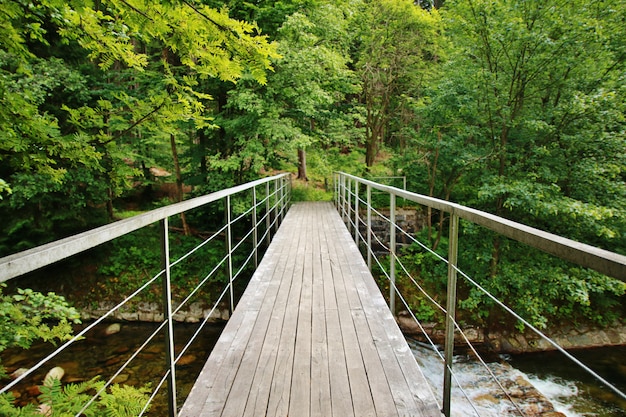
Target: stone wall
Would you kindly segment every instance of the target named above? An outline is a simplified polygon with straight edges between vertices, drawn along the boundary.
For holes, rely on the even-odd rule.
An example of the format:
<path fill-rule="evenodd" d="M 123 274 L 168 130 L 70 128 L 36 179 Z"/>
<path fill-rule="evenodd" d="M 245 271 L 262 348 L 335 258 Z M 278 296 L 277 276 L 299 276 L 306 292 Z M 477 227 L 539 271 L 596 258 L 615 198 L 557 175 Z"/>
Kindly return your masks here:
<path fill-rule="evenodd" d="M 626 325 L 617 322 L 614 326 L 603 328 L 596 327 L 567 325 L 547 330 L 543 332 L 564 349 L 577 349 L 626 345 Z M 528 330 L 523 333 L 506 331 L 500 332 L 491 332 L 487 335 L 480 327 L 465 328 L 464 332 L 471 343 L 499 353 L 525 353 L 554 350 L 556 349 L 553 345 L 533 332 Z M 398 315 L 397 321 L 403 333 L 418 340 L 426 341 L 418 325 L 407 315 Z M 438 344 L 443 345 L 444 341 L 445 330 L 432 324 L 422 324 L 431 339 Z M 460 346 L 466 343 L 458 331 L 455 337 L 455 343 Z"/>
<path fill-rule="evenodd" d="M 111 315 L 111 320 L 127 321 L 158 322 L 163 320 L 163 309 L 159 303 L 139 303 L 128 307 L 124 306 Z M 180 311 L 174 315 L 174 320 L 178 322 L 195 323 L 202 321 L 209 316 L 212 307 L 196 302 L 189 305 L 189 308 Z M 94 308 L 81 310 L 81 316 L 82 320 L 93 320 L 101 317 L 117 305 L 112 302 L 104 301 Z M 210 315 L 209 321 L 213 321 L 228 320 L 230 313 L 228 307 L 221 305 Z M 173 306 L 174 310 L 177 307 Z"/>
<path fill-rule="evenodd" d="M 400 228 L 410 235 L 414 234 L 425 226 L 426 220 L 424 214 L 421 210 L 413 208 L 396 208 L 396 222 L 399 228 Z M 390 240 L 390 226 L 387 220 L 380 217 L 376 213 L 372 212 L 372 231 L 383 244 L 388 247 Z M 396 243 L 398 247 L 411 244 L 412 242 L 406 235 L 398 230 L 396 230 Z M 372 238 L 372 245 L 374 253 L 386 253 L 386 250 Z M 378 209 L 379 212 L 387 218 L 390 216 L 390 209 Z M 360 228 L 360 232 L 362 236 L 366 236 L 367 231 L 365 226 L 361 223 Z M 367 217 L 367 210 L 360 210 L 360 217 L 365 220 Z"/>

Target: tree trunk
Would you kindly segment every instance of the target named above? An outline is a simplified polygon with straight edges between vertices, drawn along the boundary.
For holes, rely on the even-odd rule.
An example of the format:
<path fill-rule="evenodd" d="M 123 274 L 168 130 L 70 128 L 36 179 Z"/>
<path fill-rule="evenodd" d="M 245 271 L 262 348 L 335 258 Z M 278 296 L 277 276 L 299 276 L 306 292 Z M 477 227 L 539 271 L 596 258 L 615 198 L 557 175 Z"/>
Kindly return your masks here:
<path fill-rule="evenodd" d="M 200 172 L 202 179 L 202 183 L 206 183 L 208 175 L 207 159 L 206 154 L 207 156 L 207 137 L 204 129 L 199 129 L 198 134 L 198 151 L 200 155 Z"/>
<path fill-rule="evenodd" d="M 114 213 L 112 201 L 113 201 L 113 193 L 111 187 L 107 187 L 107 195 L 108 197 L 106 202 L 106 206 L 108 218 L 109 220 L 113 220 L 114 218 Z"/>
<path fill-rule="evenodd" d="M 437 173 L 437 168 L 439 153 L 439 149 L 442 138 L 441 132 L 439 130 L 437 133 L 437 145 L 435 149 L 435 152 L 432 163 L 428 165 L 429 169 L 429 197 L 435 197 L 434 193 Z M 433 244 L 432 233 L 432 208 L 429 206 L 427 209 L 427 216 L 428 238 L 429 243 Z M 443 217 L 443 212 L 439 214 Z M 435 244 L 438 244 L 438 238 Z"/>
<path fill-rule="evenodd" d="M 306 150 L 303 148 L 299 148 L 298 151 L 298 174 L 297 179 L 308 181 L 307 173 L 306 160 Z"/>
<path fill-rule="evenodd" d="M 176 200 L 180 203 L 183 199 L 183 185 L 182 178 L 174 135 L 170 135 L 170 140 L 175 171 L 176 179 Z M 181 219 L 185 236 L 189 236 L 191 234 L 190 229 L 186 220 L 184 211 L 181 215 Z"/>

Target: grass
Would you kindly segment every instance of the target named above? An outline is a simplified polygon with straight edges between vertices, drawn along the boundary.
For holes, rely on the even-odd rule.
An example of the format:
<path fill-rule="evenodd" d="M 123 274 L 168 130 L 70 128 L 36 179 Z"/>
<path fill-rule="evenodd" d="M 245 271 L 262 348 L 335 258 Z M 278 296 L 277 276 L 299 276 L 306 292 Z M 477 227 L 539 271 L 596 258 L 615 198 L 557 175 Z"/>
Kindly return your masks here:
<path fill-rule="evenodd" d="M 332 201 L 333 197 L 332 191 L 327 191 L 322 184 L 318 184 L 312 181 L 307 182 L 299 180 L 295 180 L 292 184 L 292 201 L 296 202 L 305 201 Z"/>

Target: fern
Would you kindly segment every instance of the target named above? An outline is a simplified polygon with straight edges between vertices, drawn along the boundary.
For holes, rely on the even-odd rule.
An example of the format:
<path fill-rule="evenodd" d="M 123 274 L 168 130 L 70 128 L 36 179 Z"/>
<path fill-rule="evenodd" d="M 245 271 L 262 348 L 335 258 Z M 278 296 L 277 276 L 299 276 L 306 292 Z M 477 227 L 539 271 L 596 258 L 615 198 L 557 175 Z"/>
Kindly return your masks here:
<path fill-rule="evenodd" d="M 87 417 L 133 417 L 139 414 L 149 398 L 150 389 L 148 385 L 138 388 L 127 386 L 113 385 L 109 388 L 110 392 L 105 391 L 84 411 L 80 411 L 92 398 L 93 394 L 103 388 L 104 382 L 100 381 L 98 376 L 90 380 L 80 383 L 74 383 L 63 386 L 59 379 L 51 379 L 47 384 L 40 387 L 42 394 L 38 397 L 39 403 L 49 408 L 51 417 L 72 417 L 78 414 Z M 0 417 L 41 417 L 42 413 L 37 406 L 30 404 L 20 408 L 13 404 L 14 400 L 12 394 L 2 394 L 0 398 Z"/>
<path fill-rule="evenodd" d="M 37 405 L 30 404 L 20 408 L 15 405 L 13 395 L 7 393 L 0 395 L 0 417 L 40 417 L 45 414 L 54 417 L 72 417 L 80 413 L 86 417 L 103 417 L 108 416 L 131 417 L 138 415 L 148 400 L 149 387 L 136 388 L 128 386 L 121 387 L 116 385 L 110 387 L 110 393 L 106 391 L 89 406 L 86 411 L 81 412 L 82 408 L 91 400 L 94 393 L 100 391 L 105 385 L 97 377 L 81 383 L 62 385 L 59 379 L 46 379 L 40 388 L 41 394 L 37 401 L 48 411 L 40 410 Z M 11 296 L 1 294 L 6 285 L 0 283 L 0 353 L 8 347 L 17 346 L 28 348 L 34 340 L 38 339 L 47 341 L 66 340 L 71 337 L 72 329 L 71 322 L 77 323 L 79 316 L 76 310 L 68 305 L 64 298 L 52 293 L 45 295 L 28 289 L 18 290 L 18 294 Z M 7 374 L 0 363 L 0 377 Z M 43 322 L 43 319 L 56 322 L 53 326 Z"/>
<path fill-rule="evenodd" d="M 146 401 L 146 396 L 150 391 L 148 385 L 138 389 L 133 387 L 118 385 L 117 384 L 110 387 L 110 393 L 104 393 L 101 397 L 100 404 L 105 407 L 107 417 L 118 417 L 137 416 L 143 408 Z"/>
<path fill-rule="evenodd" d="M 40 388 L 42 392 L 39 399 L 42 404 L 46 404 L 51 407 L 54 416 L 76 415 L 87 401 L 91 398 L 91 395 L 87 395 L 86 392 L 98 386 L 97 378 L 78 384 L 72 384 L 62 387 L 60 380 L 56 379 L 50 380 L 50 382 Z"/>
<path fill-rule="evenodd" d="M 0 416 L 7 417 L 32 417 L 36 416 L 41 417 L 37 410 L 37 407 L 31 404 L 24 406 L 26 407 L 18 408 L 13 405 L 14 398 L 13 395 L 9 393 L 0 394 Z"/>

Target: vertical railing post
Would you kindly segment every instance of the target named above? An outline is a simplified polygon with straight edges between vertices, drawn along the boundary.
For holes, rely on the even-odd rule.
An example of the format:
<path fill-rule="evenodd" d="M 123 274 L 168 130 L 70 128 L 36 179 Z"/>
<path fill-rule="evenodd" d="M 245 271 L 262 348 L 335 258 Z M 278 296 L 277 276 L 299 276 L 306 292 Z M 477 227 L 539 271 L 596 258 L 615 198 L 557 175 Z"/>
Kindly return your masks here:
<path fill-rule="evenodd" d="M 346 220 L 347 226 L 349 231 L 351 231 L 351 221 L 352 203 L 353 183 L 353 179 L 349 179 L 348 184 L 346 188 Z"/>
<path fill-rule="evenodd" d="M 274 213 L 274 232 L 275 234 L 278 230 L 279 226 L 279 217 L 280 215 L 279 208 L 278 202 L 279 204 L 279 198 L 278 196 L 279 192 L 278 183 L 278 179 L 276 179 L 272 182 L 274 182 L 274 196 L 273 209 L 272 209 Z"/>
<path fill-rule="evenodd" d="M 228 260 L 227 265 L 229 281 L 230 310 L 231 315 L 234 310 L 234 299 L 233 276 L 232 249 L 232 236 L 231 213 L 231 199 L 229 194 L 226 198 L 226 203 L 227 235 L 227 248 Z"/>
<path fill-rule="evenodd" d="M 371 210 L 371 203 L 372 205 L 371 196 L 371 187 L 368 183 L 366 192 L 367 194 L 367 265 L 370 272 L 372 269 L 372 253 L 371 255 L 372 250 L 371 241 L 372 233 Z"/>
<path fill-rule="evenodd" d="M 339 209 L 339 174 L 335 172 L 333 172 L 333 201 L 335 204 L 335 209 Z"/>
<path fill-rule="evenodd" d="M 282 177 L 281 178 L 281 224 L 284 220 L 285 215 L 286 217 L 288 199 L 287 190 L 287 178 L 288 177 L 284 176 Z"/>
<path fill-rule="evenodd" d="M 169 374 L 167 378 L 168 412 L 168 417 L 176 417 L 177 413 L 175 362 L 174 337 L 173 326 L 172 292 L 171 287 L 171 271 L 170 262 L 168 218 L 166 218 L 161 221 L 161 238 L 162 258 L 163 268 L 165 272 L 162 281 L 163 304 L 164 318 L 167 322 L 165 329 L 166 359 L 166 364 L 169 369 Z"/>
<path fill-rule="evenodd" d="M 395 194 L 390 194 L 390 281 L 389 306 L 391 313 L 395 316 L 396 311 L 395 306 L 395 298 L 396 294 L 395 290 L 396 276 L 396 213 L 395 215 L 396 207 L 396 198 Z"/>
<path fill-rule="evenodd" d="M 258 235 L 257 212 L 257 196 L 256 185 L 253 188 L 253 208 L 252 215 L 253 237 L 253 245 L 254 261 L 255 269 L 258 268 Z"/>
<path fill-rule="evenodd" d="M 344 178 L 342 173 L 339 173 L 337 179 L 337 209 L 340 214 L 341 214 L 341 208 L 342 200 L 341 202 L 342 190 L 342 182 Z"/>
<path fill-rule="evenodd" d="M 278 226 L 281 222 L 282 224 L 283 216 L 283 197 L 284 199 L 283 190 L 283 179 L 282 177 L 278 179 L 277 180 L 277 184 L 279 192 L 278 193 L 279 196 L 277 205 L 278 213 L 281 221 L 277 222 Z"/>
<path fill-rule="evenodd" d="M 291 191 L 292 187 L 291 176 L 287 176 L 289 177 L 285 177 L 285 191 L 287 198 L 286 196 L 285 203 L 285 216 L 287 213 L 287 211 L 291 205 Z"/>
<path fill-rule="evenodd" d="M 266 183 L 266 244 L 268 247 L 271 241 L 271 223 L 270 200 L 270 183 L 268 180 Z"/>
<path fill-rule="evenodd" d="M 454 346 L 455 320 L 457 271 L 458 249 L 458 239 L 459 219 L 456 214 L 451 213 L 450 217 L 449 236 L 448 271 L 446 319 L 446 331 L 444 352 L 445 360 L 444 376 L 443 399 L 443 412 L 446 417 L 450 417 L 451 403 L 451 384 L 452 366 Z"/>
<path fill-rule="evenodd" d="M 359 182 L 355 180 L 355 191 L 354 206 L 355 204 L 354 221 L 355 226 L 354 235 L 354 239 L 358 249 L 359 243 Z"/>
<path fill-rule="evenodd" d="M 342 219 L 345 223 L 346 216 L 345 218 L 346 214 L 345 212 L 346 210 L 345 206 L 346 196 L 346 190 L 347 186 L 346 185 L 347 179 L 344 174 L 344 176 L 342 176 L 341 187 L 341 213 Z"/>

